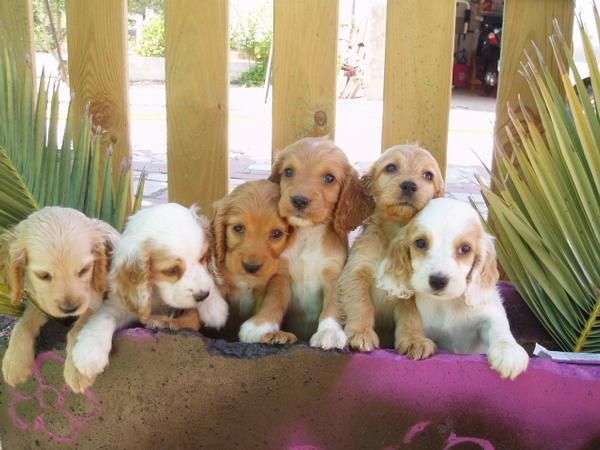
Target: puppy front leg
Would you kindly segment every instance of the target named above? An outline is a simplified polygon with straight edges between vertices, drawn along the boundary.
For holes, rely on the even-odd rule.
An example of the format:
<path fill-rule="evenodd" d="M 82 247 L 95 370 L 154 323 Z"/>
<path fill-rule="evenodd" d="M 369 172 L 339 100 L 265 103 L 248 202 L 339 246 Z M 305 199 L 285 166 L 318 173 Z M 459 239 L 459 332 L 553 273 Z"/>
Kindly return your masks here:
<path fill-rule="evenodd" d="M 39 333 L 40 329 L 49 319 L 35 307 L 28 304 L 23 315 L 18 321 L 11 334 L 8 347 L 2 361 L 2 370 L 4 379 L 8 385 L 14 386 L 27 380 L 32 373 L 35 357 L 34 352 L 35 344 L 35 340 Z"/>
<path fill-rule="evenodd" d="M 507 378 L 514 379 L 527 368 L 529 359 L 528 355 L 524 348 L 517 343 L 511 332 L 506 313 L 502 307 L 498 306 L 489 311 L 480 330 L 480 337 L 488 346 L 487 356 L 491 368 L 499 372 L 502 378 Z"/>
<path fill-rule="evenodd" d="M 358 350 L 362 352 L 369 352 L 379 347 L 379 339 L 374 329 L 375 321 L 375 308 L 372 302 L 370 293 L 374 275 L 370 266 L 366 265 L 354 268 L 345 268 L 341 275 L 337 284 L 338 296 L 342 314 L 345 318 L 345 331 L 348 337 L 350 347 Z"/>
<path fill-rule="evenodd" d="M 395 347 L 398 352 L 406 355 L 415 360 L 424 359 L 432 356 L 435 351 L 435 343 L 430 339 L 425 336 L 421 317 L 416 305 L 414 297 L 407 299 L 398 299 L 394 311 L 394 316 L 396 324 L 395 335 Z"/>
<path fill-rule="evenodd" d="M 96 312 L 82 328 L 76 337 L 76 342 L 73 349 L 73 362 L 78 371 L 89 378 L 94 379 L 97 375 L 103 371 L 108 364 L 110 351 L 112 347 L 112 338 L 115 331 L 138 319 L 136 315 L 127 310 L 117 302 L 112 303 L 110 299 Z"/>
<path fill-rule="evenodd" d="M 291 295 L 291 289 L 289 277 L 281 274 L 277 274 L 272 277 L 267 286 L 264 299 L 260 305 L 256 314 L 244 322 L 240 327 L 239 336 L 241 342 L 252 343 L 258 343 L 288 345 L 297 342 L 297 337 L 292 333 L 279 330 L 284 316 L 287 311 Z"/>
<path fill-rule="evenodd" d="M 319 347 L 325 350 L 334 348 L 341 349 L 345 348 L 347 343 L 347 337 L 340 323 L 340 318 L 338 305 L 337 286 L 337 281 L 342 268 L 337 265 L 324 270 L 324 277 L 322 282 L 323 290 L 323 308 L 319 319 L 319 323 L 317 331 L 310 339 L 310 345 L 313 347 Z"/>
<path fill-rule="evenodd" d="M 72 391 L 76 393 L 82 393 L 93 384 L 95 377 L 89 377 L 81 373 L 75 366 L 73 359 L 73 349 L 76 342 L 77 336 L 81 330 L 93 315 L 93 310 L 88 309 L 78 319 L 74 324 L 67 336 L 66 357 L 64 369 L 64 375 L 65 381 Z"/>

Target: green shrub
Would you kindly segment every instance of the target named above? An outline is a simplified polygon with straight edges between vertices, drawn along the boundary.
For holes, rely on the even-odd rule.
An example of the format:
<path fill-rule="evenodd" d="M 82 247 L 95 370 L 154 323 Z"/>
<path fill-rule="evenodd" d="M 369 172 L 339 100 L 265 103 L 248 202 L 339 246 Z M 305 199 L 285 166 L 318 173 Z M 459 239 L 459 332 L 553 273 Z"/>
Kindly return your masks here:
<path fill-rule="evenodd" d="M 237 84 L 247 87 L 263 86 L 265 81 L 267 65 L 265 61 L 260 63 L 256 63 L 252 68 L 245 72 L 241 74 L 240 78 L 232 83 Z"/>
<path fill-rule="evenodd" d="M 142 56 L 164 56 L 165 52 L 165 32 L 164 15 L 161 14 L 155 17 L 144 29 L 140 45 L 136 49 L 136 53 Z"/>

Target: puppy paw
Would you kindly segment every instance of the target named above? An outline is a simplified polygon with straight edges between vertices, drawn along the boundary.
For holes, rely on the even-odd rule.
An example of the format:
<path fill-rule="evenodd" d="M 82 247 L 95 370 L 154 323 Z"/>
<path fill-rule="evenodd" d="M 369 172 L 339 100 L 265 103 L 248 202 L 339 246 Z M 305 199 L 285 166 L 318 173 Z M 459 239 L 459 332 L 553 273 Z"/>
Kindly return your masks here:
<path fill-rule="evenodd" d="M 290 345 L 295 343 L 299 340 L 293 333 L 282 331 L 277 331 L 275 332 L 271 332 L 267 333 L 262 336 L 261 343 L 273 345 Z"/>
<path fill-rule="evenodd" d="M 32 372 L 34 363 L 34 358 L 32 354 L 19 354 L 9 349 L 5 354 L 2 363 L 2 371 L 5 382 L 9 385 L 13 387 L 26 381 L 30 376 Z"/>
<path fill-rule="evenodd" d="M 337 349 L 342 349 L 346 347 L 347 343 L 347 336 L 338 322 L 332 318 L 327 318 L 320 321 L 317 331 L 310 339 L 310 345 L 313 347 L 318 347 L 325 350 L 336 348 Z"/>
<path fill-rule="evenodd" d="M 348 339 L 350 347 L 361 352 L 370 352 L 379 347 L 379 340 L 378 336 L 375 331 L 371 328 L 366 328 L 360 331 L 350 331 L 346 330 L 348 335 Z"/>
<path fill-rule="evenodd" d="M 417 360 L 424 359 L 432 356 L 435 352 L 436 347 L 434 342 L 430 339 L 424 336 L 406 336 L 400 338 L 396 344 L 396 350 L 401 354 L 407 355 L 410 359 Z"/>
<path fill-rule="evenodd" d="M 515 342 L 509 342 L 503 341 L 490 346 L 488 354 L 488 360 L 491 368 L 499 372 L 502 378 L 508 378 L 512 380 L 516 378 L 521 373 L 526 370 L 529 360 L 527 352 L 519 345 Z"/>
<path fill-rule="evenodd" d="M 217 293 L 215 293 L 198 305 L 197 308 L 200 316 L 200 320 L 208 327 L 219 329 L 225 325 L 228 317 L 228 303 Z"/>
<path fill-rule="evenodd" d="M 108 346 L 101 342 L 93 340 L 88 337 L 79 336 L 78 340 L 73 349 L 73 363 L 76 369 L 83 375 L 89 378 L 93 379 L 105 369 L 108 364 L 111 345 L 111 341 L 108 342 Z"/>
<path fill-rule="evenodd" d="M 89 377 L 79 372 L 73 363 L 73 361 L 67 358 L 64 369 L 64 378 L 66 383 L 73 392 L 78 393 L 82 393 L 86 391 L 93 383 L 96 377 Z"/>
<path fill-rule="evenodd" d="M 244 343 L 261 343 L 266 335 L 271 334 L 273 335 L 279 332 L 279 324 L 271 323 L 266 322 L 258 325 L 251 319 L 250 320 L 245 321 L 240 328 L 239 335 L 240 341 Z"/>
<path fill-rule="evenodd" d="M 145 327 L 151 329 L 155 330 L 160 329 L 171 329 L 171 318 L 164 316 L 150 316 L 145 323 Z"/>

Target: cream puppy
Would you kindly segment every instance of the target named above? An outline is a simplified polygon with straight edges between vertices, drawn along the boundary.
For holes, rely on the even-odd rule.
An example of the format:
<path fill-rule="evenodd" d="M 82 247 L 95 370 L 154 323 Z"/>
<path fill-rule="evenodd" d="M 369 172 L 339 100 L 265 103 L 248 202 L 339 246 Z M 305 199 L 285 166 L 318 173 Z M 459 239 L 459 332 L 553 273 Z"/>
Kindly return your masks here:
<path fill-rule="evenodd" d="M 72 357 L 76 336 L 92 314 L 100 307 L 107 289 L 107 276 L 111 252 L 119 237 L 118 232 L 108 224 L 96 219 L 91 219 L 75 209 L 60 207 L 45 207 L 31 215 L 1 236 L 0 273 L 10 288 L 10 295 L 13 305 L 26 300 L 26 308 L 12 332 L 8 347 L 2 362 L 2 372 L 6 383 L 13 386 L 24 382 L 30 376 L 33 368 L 35 340 L 42 326 L 50 319 L 77 318 L 67 337 L 66 357 L 64 375 L 67 384 L 71 386 L 86 382 L 86 377 L 75 369 Z"/>
<path fill-rule="evenodd" d="M 528 364 L 528 355 L 512 336 L 500 294 L 497 289 L 498 273 L 493 238 L 484 231 L 478 214 L 469 204 L 448 198 L 432 199 L 402 231 L 400 235 L 392 244 L 378 271 L 378 286 L 394 295 L 400 296 L 414 292 L 426 335 L 441 349 L 459 353 L 486 353 L 491 367 L 500 373 L 502 377 L 513 379 L 525 370 Z"/>
<path fill-rule="evenodd" d="M 181 328 L 185 326 L 181 321 L 217 328 L 223 327 L 227 319 L 228 308 L 209 272 L 209 265 L 211 258 L 211 244 L 208 220 L 198 216 L 194 207 L 189 209 L 174 203 L 170 203 L 142 210 L 129 219 L 121 240 L 115 251 L 110 276 L 111 283 L 108 300 L 81 331 L 74 349 L 74 362 L 76 367 L 87 376 L 91 383 L 107 365 L 114 331 L 138 320 L 151 327 L 164 327 Z M 186 309 L 194 313 L 176 319 L 168 314 L 173 309 L 179 310 Z"/>

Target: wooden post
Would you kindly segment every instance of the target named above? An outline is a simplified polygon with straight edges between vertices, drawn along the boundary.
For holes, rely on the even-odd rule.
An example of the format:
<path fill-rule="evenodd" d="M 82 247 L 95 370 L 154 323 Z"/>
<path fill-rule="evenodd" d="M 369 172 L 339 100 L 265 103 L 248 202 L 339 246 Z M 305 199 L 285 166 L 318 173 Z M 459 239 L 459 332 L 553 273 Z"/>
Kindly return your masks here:
<path fill-rule="evenodd" d="M 35 51 L 33 47 L 32 4 L 31 0 L 0 0 L 0 56 L 3 57 L 5 48 L 11 49 L 15 57 L 16 67 L 16 74 L 17 80 L 24 80 L 26 66 L 31 67 L 32 77 L 32 81 L 35 87 L 36 83 L 35 78 Z"/>
<path fill-rule="evenodd" d="M 78 120 L 85 112 L 88 103 L 94 126 L 100 126 L 105 132 L 103 141 L 113 147 L 113 159 L 116 164 L 112 182 L 117 185 L 120 172 L 118 168 L 122 161 L 131 161 L 128 108 L 127 36 L 127 0 L 105 0 L 94 2 L 75 0 L 67 0 L 67 17 L 68 61 L 70 88 L 75 94 L 75 134 L 78 135 Z"/>
<path fill-rule="evenodd" d="M 568 42 L 572 36 L 574 13 L 574 7 L 572 1 L 560 0 L 506 0 L 504 12 L 501 48 L 501 62 L 496 110 L 495 136 L 498 143 L 510 154 L 512 151 L 505 132 L 505 128 L 510 122 L 507 112 L 507 103 L 514 110 L 518 110 L 518 95 L 530 112 L 536 118 L 535 104 L 528 85 L 524 77 L 517 72 L 521 69 L 520 64 L 524 59 L 524 49 L 532 50 L 531 41 L 535 42 L 540 50 L 549 69 L 558 81 L 559 73 L 548 38 L 553 34 L 554 30 L 552 22 L 554 18 L 558 19 L 562 31 Z"/>
<path fill-rule="evenodd" d="M 338 0 L 275 0 L 274 6 L 273 91 L 273 104 L 272 108 L 273 122 L 272 145 L 273 154 L 302 137 L 328 135 L 333 138 L 335 130 L 336 78 L 337 60 L 338 10 Z"/>
<path fill-rule="evenodd" d="M 228 0 L 166 0 L 166 68 L 169 199 L 188 206 L 197 202 L 207 215 L 211 211 L 212 203 L 228 193 L 228 91 L 229 87 L 228 70 L 229 35 L 228 26 Z"/>
<path fill-rule="evenodd" d="M 382 150 L 396 144 L 411 143 L 416 142 L 431 151 L 444 172 L 446 165 L 447 144 L 451 89 L 451 81 L 456 5 L 455 1 L 387 0 L 387 20 L 383 112 Z"/>

